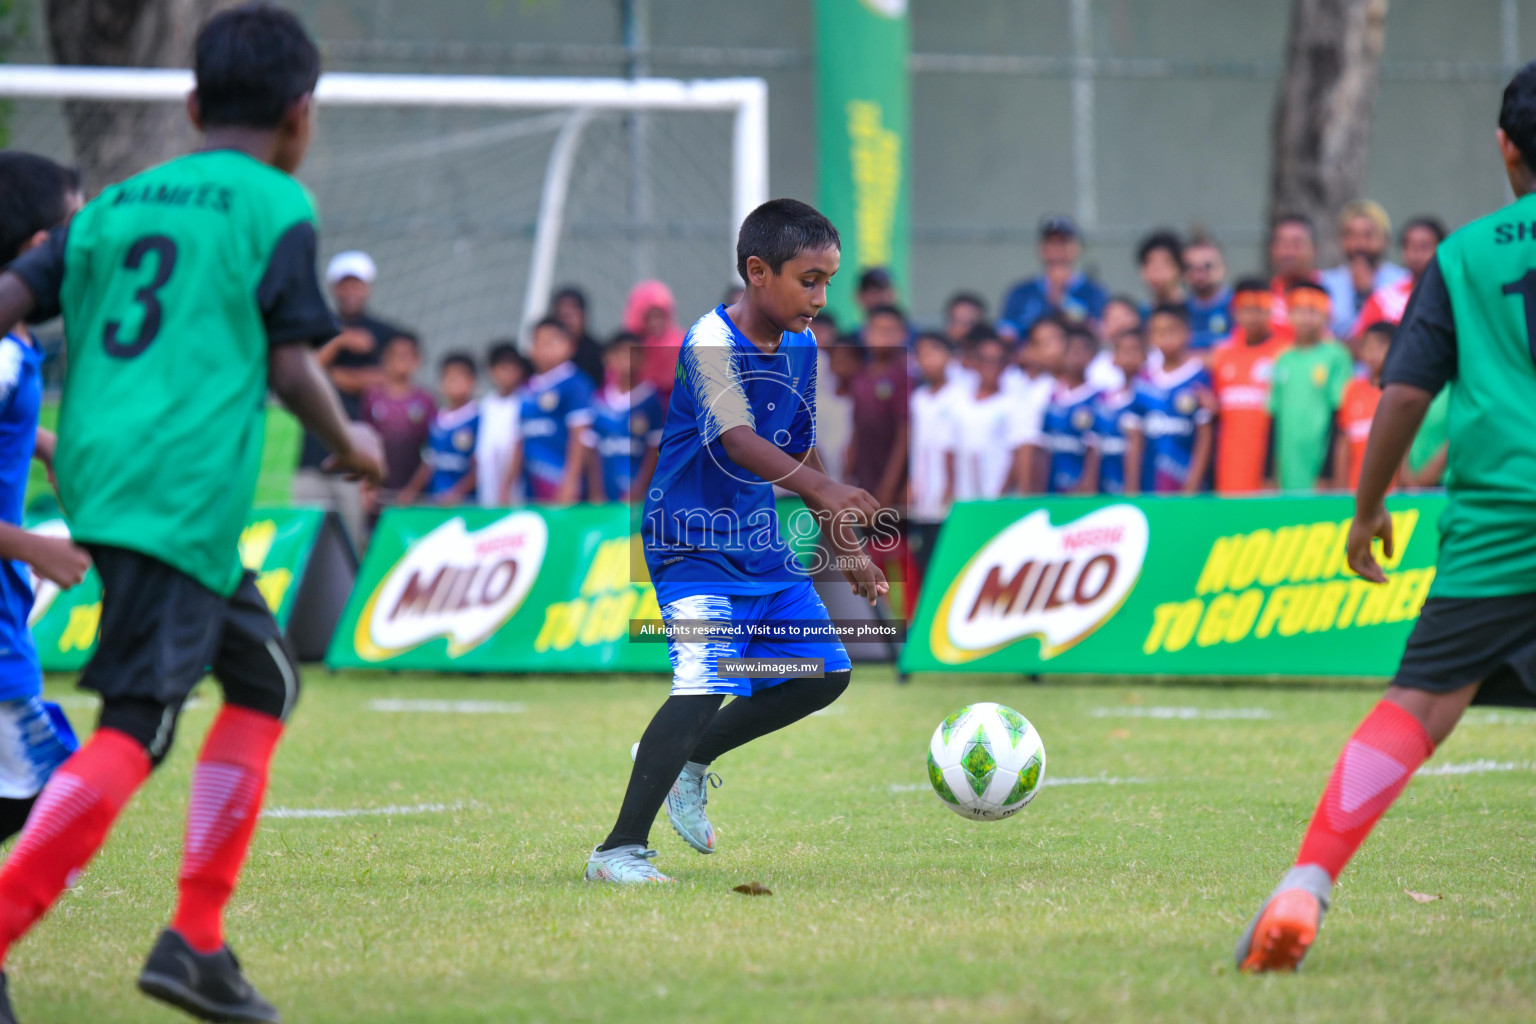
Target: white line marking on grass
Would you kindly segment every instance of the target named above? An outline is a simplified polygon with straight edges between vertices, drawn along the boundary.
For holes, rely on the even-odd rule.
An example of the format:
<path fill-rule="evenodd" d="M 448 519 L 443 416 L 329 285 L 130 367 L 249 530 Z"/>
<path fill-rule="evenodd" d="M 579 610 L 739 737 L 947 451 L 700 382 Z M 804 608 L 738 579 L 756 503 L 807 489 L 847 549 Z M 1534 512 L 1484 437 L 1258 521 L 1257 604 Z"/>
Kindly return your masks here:
<path fill-rule="evenodd" d="M 1536 714 L 1529 712 L 1484 711 L 1474 710 L 1466 713 L 1461 720 L 1461 724 L 1477 725 L 1486 724 L 1536 725 Z"/>
<path fill-rule="evenodd" d="M 1498 762 L 1485 759 L 1479 759 L 1471 762 L 1451 763 L 1427 766 L 1418 770 L 1415 774 L 1421 776 L 1449 776 L 1530 770 L 1532 766 L 1528 763 L 1510 762 Z"/>
<path fill-rule="evenodd" d="M 1091 716 L 1097 718 L 1131 718 L 1177 720 L 1257 720 L 1273 718 L 1273 713 L 1267 709 L 1255 708 L 1150 707 L 1128 706 L 1124 707 L 1100 707 L 1092 709 Z"/>
<path fill-rule="evenodd" d="M 1043 787 L 1104 784 L 1111 785 L 1146 784 L 1151 779 L 1111 777 L 1103 774 L 1096 776 L 1072 777 L 1048 777 L 1039 784 Z M 889 791 L 895 793 L 925 791 L 931 788 L 929 784 L 890 784 Z"/>
<path fill-rule="evenodd" d="M 1127 778 L 1111 777 L 1102 774 L 1098 776 L 1080 777 L 1054 777 L 1048 776 L 1040 783 L 1041 787 L 1052 786 L 1083 785 L 1101 784 L 1110 785 L 1145 784 L 1152 780 L 1132 777 Z"/>
<path fill-rule="evenodd" d="M 527 709 L 524 703 L 480 700 L 444 700 L 376 699 L 368 703 L 369 710 L 377 712 L 404 713 L 510 714 L 522 713 Z"/>
<path fill-rule="evenodd" d="M 461 809 L 463 804 L 422 803 L 414 805 L 393 805 L 376 808 L 356 808 L 344 809 L 322 808 L 297 808 L 275 807 L 264 810 L 261 817 L 281 819 L 331 819 L 373 816 L 395 816 L 419 814 L 442 813 Z"/>

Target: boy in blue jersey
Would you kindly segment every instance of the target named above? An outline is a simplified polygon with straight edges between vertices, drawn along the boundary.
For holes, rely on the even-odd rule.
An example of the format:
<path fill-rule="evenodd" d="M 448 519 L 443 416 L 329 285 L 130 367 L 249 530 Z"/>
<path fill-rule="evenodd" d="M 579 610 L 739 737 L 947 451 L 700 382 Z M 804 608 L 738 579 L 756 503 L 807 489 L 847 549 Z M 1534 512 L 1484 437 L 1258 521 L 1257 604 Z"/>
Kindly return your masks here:
<path fill-rule="evenodd" d="M 1086 380 L 1088 366 L 1097 353 L 1097 341 L 1089 329 L 1081 325 L 1072 325 L 1068 330 L 1061 367 L 1045 411 L 1042 428 L 1042 458 L 1037 458 L 1036 490 L 1057 494 L 1091 494 L 1097 491 L 1097 467 L 1088 463 L 1088 439 L 1095 423 L 1094 404 L 1099 389 Z"/>
<path fill-rule="evenodd" d="M 1213 401 L 1210 377 L 1202 360 L 1190 351 L 1187 312 L 1183 305 L 1157 306 L 1147 321 L 1148 338 L 1163 357 L 1163 366 L 1144 375 L 1136 386 L 1136 395 L 1121 422 L 1126 436 L 1125 466 L 1125 493 L 1195 494 L 1203 487 L 1213 448 Z"/>
<path fill-rule="evenodd" d="M 442 403 L 431 422 L 421 465 L 408 485 L 400 492 L 399 503 L 405 505 L 416 503 L 422 495 L 436 504 L 450 505 L 465 503 L 476 491 L 476 464 L 474 456 L 479 425 L 479 409 L 475 400 L 476 368 L 472 357 L 463 353 L 451 353 L 442 359 L 440 373 L 440 390 Z"/>
<path fill-rule="evenodd" d="M 51 458 L 54 436 L 37 426 L 42 397 L 42 353 L 24 326 L 0 338 L 0 842 L 19 831 L 45 782 L 78 745 L 58 705 L 42 701 L 42 675 L 29 627 L 34 595 L 32 575 L 66 588 L 78 584 L 91 564 L 87 553 L 64 537 L 35 535 L 21 528 L 30 464 L 34 456 L 47 463 Z M 42 156 L 16 152 L 0 153 L 0 259 L 8 262 L 45 241 L 50 230 L 62 223 L 82 204 L 77 176 Z"/>
<path fill-rule="evenodd" d="M 593 501 L 642 501 L 655 468 L 665 415 L 655 386 L 651 382 L 633 380 L 633 350 L 639 339 L 630 332 L 619 332 L 603 350 L 605 385 L 595 394 L 592 406 L 592 427 L 584 438 L 590 449 L 588 460 L 588 492 Z"/>
<path fill-rule="evenodd" d="M 520 417 L 520 434 L 508 476 L 503 486 L 503 503 L 510 503 L 514 482 L 520 480 L 528 501 L 568 505 L 580 500 L 585 447 L 583 438 L 592 421 L 592 384 L 572 361 L 576 350 L 575 340 L 561 321 L 548 317 L 535 325 L 529 354 L 536 373 L 528 381 Z"/>
<path fill-rule="evenodd" d="M 821 517 L 821 528 L 854 592 L 873 602 L 889 585 L 866 553 L 855 526 L 877 526 L 882 518 L 871 494 L 827 478 L 815 453 L 816 342 L 809 326 L 826 301 L 826 284 L 839 267 L 840 238 L 830 222 L 807 204 L 781 198 L 761 205 L 742 223 L 737 242 L 737 268 L 746 285 L 741 300 L 700 317 L 683 341 L 655 474 L 647 493 L 641 528 L 646 560 L 664 619 L 673 628 L 692 622 L 711 642 L 668 641 L 674 672 L 672 694 L 653 718 L 635 751 L 635 765 L 614 830 L 590 855 L 585 874 L 588 881 L 643 883 L 671 881 L 651 864 L 648 833 L 663 802 L 677 833 L 700 853 L 713 853 L 717 840 L 704 808 L 712 761 L 728 751 L 791 724 L 832 703 L 846 688 L 852 668 L 841 642 L 832 636 L 790 638 L 784 627 L 826 624 L 828 612 L 780 531 L 773 490 L 775 484 L 801 496 Z M 820 670 L 788 677 L 754 675 L 751 662 L 762 659 L 820 659 Z M 748 625 L 775 632 L 747 639 Z"/>
<path fill-rule="evenodd" d="M 1136 393 L 1135 388 L 1143 372 L 1146 360 L 1146 341 L 1139 326 L 1122 330 L 1114 337 L 1112 353 L 1114 365 L 1122 373 L 1124 382 L 1120 388 L 1100 392 L 1093 402 L 1094 426 L 1087 440 L 1089 470 L 1095 475 L 1099 492 L 1114 495 L 1124 494 L 1125 488 L 1124 458 L 1126 443 L 1123 427 Z"/>

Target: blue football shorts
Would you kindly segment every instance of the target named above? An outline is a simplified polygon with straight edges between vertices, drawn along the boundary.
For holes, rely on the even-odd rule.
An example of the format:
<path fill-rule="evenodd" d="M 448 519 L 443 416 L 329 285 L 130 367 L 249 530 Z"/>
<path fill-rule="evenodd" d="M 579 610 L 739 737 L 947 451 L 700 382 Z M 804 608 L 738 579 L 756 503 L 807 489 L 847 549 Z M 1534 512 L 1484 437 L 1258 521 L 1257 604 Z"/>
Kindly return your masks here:
<path fill-rule="evenodd" d="M 672 695 L 718 694 L 744 696 L 782 683 L 791 677 L 720 677 L 717 663 L 722 658 L 775 658 L 822 659 L 825 673 L 851 670 L 851 662 L 841 641 L 834 637 L 826 639 L 799 639 L 784 637 L 757 637 L 707 642 L 667 641 L 674 672 Z M 806 623 L 831 621 L 825 605 L 809 581 L 802 581 L 770 594 L 748 595 L 689 595 L 661 606 L 663 621 L 694 620 L 736 624 L 739 630 L 746 624 Z"/>
<path fill-rule="evenodd" d="M 53 773 L 78 748 L 78 741 L 59 707 L 36 696 L 0 702 L 0 799 L 26 799 L 37 795 Z"/>

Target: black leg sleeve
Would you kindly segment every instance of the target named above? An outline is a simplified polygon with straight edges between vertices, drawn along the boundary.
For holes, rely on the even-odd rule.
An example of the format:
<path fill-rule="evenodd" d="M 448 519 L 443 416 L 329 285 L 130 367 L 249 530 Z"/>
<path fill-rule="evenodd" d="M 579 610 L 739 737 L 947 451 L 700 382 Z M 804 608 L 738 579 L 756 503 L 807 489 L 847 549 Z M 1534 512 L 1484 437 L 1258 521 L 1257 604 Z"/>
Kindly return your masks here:
<path fill-rule="evenodd" d="M 647 845 L 649 831 L 668 793 L 695 747 L 719 709 L 723 699 L 721 695 L 670 696 L 656 713 L 641 739 L 631 777 L 616 825 L 600 849 L 607 850 L 626 845 Z"/>
<path fill-rule="evenodd" d="M 12 798 L 0 798 L 0 842 L 4 842 L 19 832 L 24 825 L 38 796 L 18 799 Z"/>
<path fill-rule="evenodd" d="M 718 713 L 688 760 L 708 765 L 724 753 L 760 737 L 783 728 L 833 703 L 846 689 L 852 674 L 848 671 L 830 673 L 820 678 L 793 679 L 749 697 L 735 699 Z"/>

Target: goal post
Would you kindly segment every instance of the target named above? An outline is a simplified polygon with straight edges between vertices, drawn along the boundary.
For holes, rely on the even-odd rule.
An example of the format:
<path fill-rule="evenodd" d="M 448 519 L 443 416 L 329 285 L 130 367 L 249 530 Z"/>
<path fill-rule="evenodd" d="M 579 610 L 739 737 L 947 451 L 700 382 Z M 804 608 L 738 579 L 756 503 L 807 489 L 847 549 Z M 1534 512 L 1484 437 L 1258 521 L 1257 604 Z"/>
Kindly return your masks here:
<path fill-rule="evenodd" d="M 707 172 L 682 165 L 627 171 L 651 175 L 659 188 L 677 181 L 673 207 L 718 199 L 715 210 L 671 224 L 622 224 L 610 208 L 604 229 L 584 228 L 590 242 L 637 245 L 644 236 L 696 240 L 710 251 L 689 267 L 710 266 L 710 293 L 717 293 L 734 275 L 734 232 L 749 211 L 768 198 L 767 84 L 760 78 L 733 78 L 708 80 L 577 78 L 335 72 L 322 75 L 314 95 L 321 114 L 319 139 L 326 140 L 334 108 L 412 111 L 538 113 L 516 122 L 414 128 L 405 120 L 390 129 L 388 146 L 352 151 L 352 139 L 331 140 L 332 162 L 398 168 L 373 184 L 377 203 L 408 207 L 422 180 L 424 162 L 475 161 L 477 149 L 535 137 L 547 141 L 547 149 L 532 147 L 479 157 L 520 180 L 517 202 L 526 202 L 532 237 L 523 232 L 527 255 L 521 289 L 509 280 L 500 289 L 502 316 L 510 316 L 501 333 L 519 332 L 544 313 L 558 273 L 576 169 L 598 164 L 590 191 L 626 194 L 622 182 L 605 180 L 620 174 L 621 157 L 583 151 L 590 126 L 604 115 L 709 114 L 729 118 L 728 138 L 661 138 L 650 148 L 661 160 L 694 158 L 712 168 L 714 152 L 728 147 L 728 186 L 700 188 L 695 180 Z M 11 106 L 10 146 L 46 151 L 17 117 L 17 105 L 31 101 L 107 104 L 181 104 L 194 85 L 190 70 L 0 65 L 0 99 Z M 459 215 L 470 233 L 502 212 L 489 207 L 481 217 Z M 330 185 L 339 201 L 357 198 L 348 180 L 338 175 Z M 454 174 L 460 188 L 482 188 L 487 174 Z M 333 196 L 319 188 L 323 220 Z M 520 309 L 507 309 L 508 296 L 521 291 Z M 461 346 L 472 337 L 467 328 L 450 339 Z M 158 141 L 143 139 L 151 151 Z"/>

